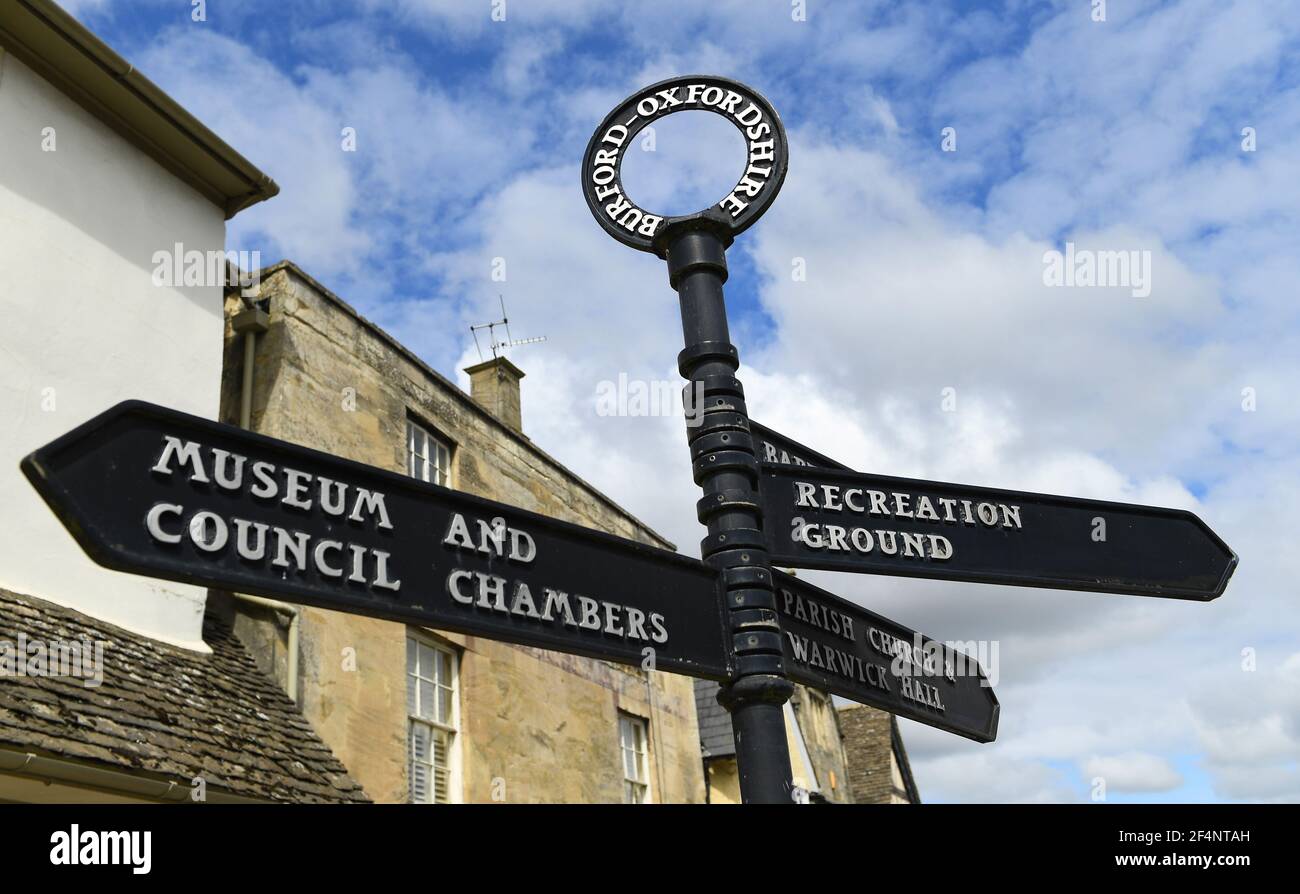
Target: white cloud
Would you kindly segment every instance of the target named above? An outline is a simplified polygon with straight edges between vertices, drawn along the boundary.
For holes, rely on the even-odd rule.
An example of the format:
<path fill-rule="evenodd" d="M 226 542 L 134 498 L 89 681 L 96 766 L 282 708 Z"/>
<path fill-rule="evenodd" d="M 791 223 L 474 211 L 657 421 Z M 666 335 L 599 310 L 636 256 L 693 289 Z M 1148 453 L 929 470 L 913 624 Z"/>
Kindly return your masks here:
<path fill-rule="evenodd" d="M 1121 754 L 1091 757 L 1084 762 L 1083 771 L 1090 777 L 1101 777 L 1108 792 L 1126 793 L 1167 792 L 1182 785 L 1183 777 L 1166 759 L 1156 755 L 1137 752 L 1128 752 Z"/>

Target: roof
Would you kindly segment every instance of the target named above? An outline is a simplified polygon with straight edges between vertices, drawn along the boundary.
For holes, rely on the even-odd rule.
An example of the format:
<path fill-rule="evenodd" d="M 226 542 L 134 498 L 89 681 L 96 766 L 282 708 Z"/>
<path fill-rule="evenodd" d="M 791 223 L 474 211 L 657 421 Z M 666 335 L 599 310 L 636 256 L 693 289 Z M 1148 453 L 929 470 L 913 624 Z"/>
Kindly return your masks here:
<path fill-rule="evenodd" d="M 279 185 L 217 136 L 52 0 L 5 0 L 0 5 L 0 45 L 156 161 L 224 210 L 225 218 L 279 193 Z"/>
<path fill-rule="evenodd" d="M 263 281 L 283 269 L 292 273 L 422 371 L 430 380 L 439 384 L 468 411 L 475 414 L 497 429 L 501 437 L 513 440 L 530 453 L 542 459 L 570 478 L 598 500 L 639 528 L 662 548 L 676 552 L 676 545 L 538 446 L 528 437 L 512 428 L 477 402 L 461 388 L 431 367 L 384 329 L 363 316 L 347 302 L 300 268 L 295 262 L 285 259 L 260 269 L 253 274 L 256 281 Z"/>
<path fill-rule="evenodd" d="M 0 676 L 0 749 L 80 764 L 100 771 L 109 770 L 182 786 L 187 793 L 195 777 L 204 777 L 209 791 L 270 802 L 354 802 L 370 800 L 289 699 L 256 665 L 229 628 L 210 616 L 205 620 L 204 637 L 213 652 L 204 654 L 169 646 L 45 601 L 0 589 L 0 641 L 12 644 L 37 642 L 102 641 L 102 684 L 92 687 L 72 676 L 16 676 L 12 669 Z"/>
<path fill-rule="evenodd" d="M 723 757 L 733 757 L 735 753 L 733 729 L 729 713 L 716 701 L 720 684 L 710 680 L 694 679 L 696 709 L 702 753 L 705 760 Z"/>

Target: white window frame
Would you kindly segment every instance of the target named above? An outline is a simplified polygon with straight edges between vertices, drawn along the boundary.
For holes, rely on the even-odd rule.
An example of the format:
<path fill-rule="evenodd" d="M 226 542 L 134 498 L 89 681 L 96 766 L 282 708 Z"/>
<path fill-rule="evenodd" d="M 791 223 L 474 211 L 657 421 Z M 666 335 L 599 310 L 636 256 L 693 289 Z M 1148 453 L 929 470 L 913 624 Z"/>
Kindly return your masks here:
<path fill-rule="evenodd" d="M 408 630 L 407 639 L 408 657 L 411 649 L 416 649 L 417 665 L 415 674 L 408 668 L 406 672 L 407 700 L 407 741 L 408 801 L 412 803 L 434 804 L 439 803 L 458 803 L 462 802 L 461 775 L 461 747 L 459 682 L 461 657 L 458 651 L 430 637 Z M 412 734 L 416 725 L 428 727 L 431 732 L 435 731 L 449 734 L 450 742 L 447 751 L 447 769 L 448 775 L 446 800 L 442 802 L 434 800 L 436 787 L 430 774 L 428 793 L 431 800 L 419 801 L 415 799 L 413 772 L 415 756 L 412 752 Z M 434 686 L 449 689 L 449 717 L 442 720 L 421 715 L 418 684 L 420 680 L 431 682 Z M 449 657 L 450 685 L 441 684 L 435 677 L 425 676 L 418 660 L 418 649 L 422 646 Z"/>
<path fill-rule="evenodd" d="M 407 471 L 410 476 L 422 481 L 452 488 L 452 460 L 454 452 L 453 445 L 430 429 L 408 416 L 406 429 Z"/>
<path fill-rule="evenodd" d="M 650 768 L 651 759 L 649 722 L 644 718 L 620 711 L 618 715 L 619 721 L 619 751 L 623 782 L 623 803 L 644 804 L 652 803 Z M 628 775 L 630 765 L 637 776 Z M 629 732 L 633 735 L 629 743 Z"/>

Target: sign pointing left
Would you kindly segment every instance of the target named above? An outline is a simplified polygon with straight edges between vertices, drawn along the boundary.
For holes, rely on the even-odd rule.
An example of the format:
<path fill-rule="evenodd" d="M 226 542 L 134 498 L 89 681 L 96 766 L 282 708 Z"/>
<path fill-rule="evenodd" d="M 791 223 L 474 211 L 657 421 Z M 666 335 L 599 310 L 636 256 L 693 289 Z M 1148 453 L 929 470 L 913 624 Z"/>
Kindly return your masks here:
<path fill-rule="evenodd" d="M 23 459 L 23 472 L 93 561 L 112 569 L 205 586 L 287 599 L 299 603 L 715 679 L 729 676 L 716 572 L 683 556 L 144 402 L 121 403 Z"/>

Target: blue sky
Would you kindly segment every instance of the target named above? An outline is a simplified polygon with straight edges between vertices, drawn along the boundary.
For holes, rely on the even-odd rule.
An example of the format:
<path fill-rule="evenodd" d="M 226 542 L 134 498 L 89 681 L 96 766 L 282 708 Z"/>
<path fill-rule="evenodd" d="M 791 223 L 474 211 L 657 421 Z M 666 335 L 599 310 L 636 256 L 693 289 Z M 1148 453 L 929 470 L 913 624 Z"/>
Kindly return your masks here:
<path fill-rule="evenodd" d="M 1300 560 L 1291 539 L 1299 493 L 1300 255 L 1300 14 L 1288 0 L 1109 2 L 1100 22 L 1092 0 L 986 3 L 809 1 L 802 21 L 787 0 L 620 4 L 591 0 L 505 0 L 505 21 L 493 21 L 494 0 L 209 0 L 200 22 L 186 0 L 80 0 L 67 6 L 151 78 L 282 184 L 283 194 L 232 221 L 228 247 L 292 259 L 449 375 L 477 357 L 467 325 L 494 318 L 503 293 L 516 335 L 548 335 L 513 355 L 525 369 L 524 426 L 535 440 L 691 552 L 700 535 L 679 419 L 596 416 L 596 385 L 619 376 L 676 382 L 677 310 L 660 261 L 612 243 L 591 220 L 578 189 L 578 159 L 596 123 L 627 94 L 662 77 L 697 72 L 735 77 L 765 93 L 782 115 L 791 139 L 790 177 L 771 211 L 732 251 L 728 300 L 755 417 L 863 470 L 1193 508 L 1240 553 L 1242 565 L 1226 596 L 1211 605 L 818 574 L 818 583 L 939 638 L 998 640 L 1003 724 L 999 742 L 983 747 L 908 723 L 904 732 L 927 800 L 1091 800 L 1091 780 L 1104 776 L 1112 800 L 1300 800 Z M 642 203 L 708 204 L 740 169 L 730 136 L 683 113 L 639 159 L 633 195 Z M 1042 256 L 1070 241 L 1083 248 L 1150 252 L 1151 295 L 1136 299 L 1128 288 L 1047 288 Z M 342 128 L 356 128 L 357 152 L 341 151 Z M 493 258 L 506 259 L 506 282 L 490 278 Z M 958 396 L 955 412 L 940 408 L 947 388 Z M 945 127 L 955 131 L 955 152 L 940 146 Z"/>

